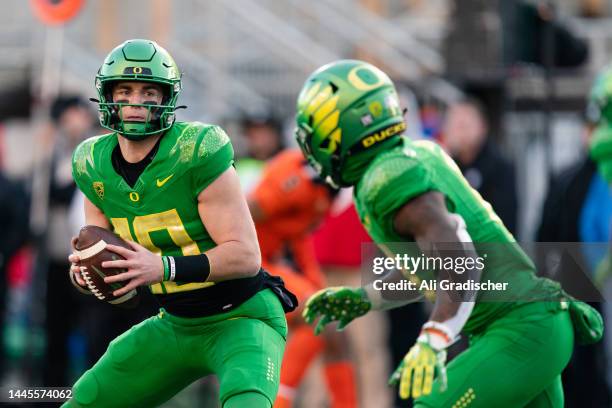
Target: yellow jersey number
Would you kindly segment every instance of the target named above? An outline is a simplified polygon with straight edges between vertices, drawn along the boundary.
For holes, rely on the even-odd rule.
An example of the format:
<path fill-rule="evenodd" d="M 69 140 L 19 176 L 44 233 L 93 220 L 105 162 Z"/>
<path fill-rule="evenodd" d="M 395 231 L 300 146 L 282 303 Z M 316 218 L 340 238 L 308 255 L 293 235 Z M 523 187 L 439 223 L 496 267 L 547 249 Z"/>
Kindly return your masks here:
<path fill-rule="evenodd" d="M 201 253 L 196 242 L 191 239 L 184 226 L 176 209 L 172 209 L 163 212 L 141 216 L 135 216 L 133 223 L 133 229 L 137 239 L 133 239 L 127 218 L 111 218 L 111 222 L 116 233 L 126 240 L 136 241 L 155 254 L 162 255 L 161 249 L 155 246 L 149 234 L 155 231 L 166 230 L 174 243 L 177 247 L 181 248 L 183 256 L 198 255 Z M 151 285 L 151 291 L 155 294 L 173 293 L 198 289 L 210 286 L 215 284 L 211 282 L 195 283 L 191 283 L 179 285 L 175 282 L 167 281 Z"/>

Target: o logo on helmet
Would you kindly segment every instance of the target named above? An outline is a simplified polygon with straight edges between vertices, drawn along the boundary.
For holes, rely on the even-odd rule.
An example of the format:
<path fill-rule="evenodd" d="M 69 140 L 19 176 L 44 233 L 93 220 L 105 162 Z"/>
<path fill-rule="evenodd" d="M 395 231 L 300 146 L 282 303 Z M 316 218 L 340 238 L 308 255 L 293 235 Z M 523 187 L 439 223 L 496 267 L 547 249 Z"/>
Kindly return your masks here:
<path fill-rule="evenodd" d="M 356 88 L 363 91 L 368 91 L 378 87 L 384 83 L 384 78 L 380 76 L 377 72 L 364 66 L 356 66 L 349 72 L 347 78 L 350 83 Z"/>
<path fill-rule="evenodd" d="M 138 202 L 140 198 L 138 193 L 136 192 L 130 192 L 129 196 L 130 200 L 134 202 Z"/>
<path fill-rule="evenodd" d="M 143 70 L 142 71 L 142 67 L 134 67 L 133 69 L 133 73 L 136 74 L 141 74 Z"/>

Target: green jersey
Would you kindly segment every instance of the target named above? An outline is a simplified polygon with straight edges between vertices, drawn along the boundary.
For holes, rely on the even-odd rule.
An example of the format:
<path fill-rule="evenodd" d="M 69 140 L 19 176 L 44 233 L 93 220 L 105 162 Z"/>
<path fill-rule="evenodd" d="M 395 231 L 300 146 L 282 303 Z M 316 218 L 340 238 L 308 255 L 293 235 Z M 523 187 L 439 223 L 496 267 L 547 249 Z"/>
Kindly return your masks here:
<path fill-rule="evenodd" d="M 81 143 L 73 153 L 73 176 L 79 188 L 91 202 L 103 212 L 118 235 L 127 240 L 136 241 L 154 253 L 161 255 L 179 256 L 198 255 L 216 245 L 205 228 L 198 213 L 198 194 L 233 164 L 233 149 L 228 136 L 222 129 L 216 126 L 195 122 L 176 122 L 160 139 L 158 151 L 132 188 L 118 172 L 112 162 L 113 151 L 118 147 L 118 134 L 112 133 L 90 138 Z M 222 285 L 209 282 L 197 283 L 165 282 L 154 284 L 150 288 L 154 295 L 169 295 L 229 285 L 234 281 Z M 200 297 L 213 295 L 208 292 Z"/>
<path fill-rule="evenodd" d="M 464 329 L 468 332 L 480 329 L 513 307 L 517 301 L 549 300 L 561 293 L 559 285 L 549 280 L 536 277 L 534 264 L 522 250 L 489 205 L 467 182 L 454 162 L 437 144 L 427 141 L 412 141 L 403 137 L 403 142 L 394 148 L 378 155 L 368 168 L 355 189 L 356 206 L 362 222 L 372 238 L 384 249 L 386 244 L 406 241 L 406 237 L 402 237 L 394 231 L 393 220 L 396 213 L 409 200 L 429 191 L 438 191 L 445 195 L 448 211 L 459 215 L 464 219 L 469 233 L 478 250 L 478 243 L 496 243 L 499 249 L 503 243 L 503 256 L 488 258 L 481 280 L 508 284 L 503 295 L 491 296 L 479 292 L 474 310 Z M 514 301 L 499 301 L 503 297 Z"/>

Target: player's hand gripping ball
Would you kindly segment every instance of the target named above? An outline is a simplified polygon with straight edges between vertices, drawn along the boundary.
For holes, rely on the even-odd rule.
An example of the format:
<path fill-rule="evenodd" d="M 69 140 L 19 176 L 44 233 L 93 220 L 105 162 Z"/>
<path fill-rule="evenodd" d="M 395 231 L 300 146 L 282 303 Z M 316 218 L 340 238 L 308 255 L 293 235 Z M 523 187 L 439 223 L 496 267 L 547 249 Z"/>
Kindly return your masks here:
<path fill-rule="evenodd" d="M 365 314 L 370 310 L 372 306 L 363 289 L 359 288 L 341 287 L 328 287 L 317 292 L 308 299 L 303 314 L 305 321 L 309 324 L 313 323 L 317 317 L 322 316 L 315 328 L 315 334 L 319 335 L 326 325 L 331 322 L 336 320 L 339 322 L 337 330 L 341 330 L 353 320 Z"/>
<path fill-rule="evenodd" d="M 75 248 L 74 252 L 80 259 L 78 263 L 81 275 L 89 291 L 100 300 L 105 301 L 111 304 L 126 307 L 135 307 L 139 302 L 137 290 L 135 289 L 119 297 L 114 296 L 113 292 L 123 287 L 129 281 L 108 284 L 104 280 L 105 277 L 115 275 L 126 271 L 124 269 L 114 268 L 102 268 L 102 262 L 123 259 L 120 255 L 107 249 L 108 244 L 122 247 L 131 250 L 132 248 L 129 243 L 112 232 L 108 230 L 97 226 L 88 225 L 81 228 L 78 238 L 75 243 Z"/>

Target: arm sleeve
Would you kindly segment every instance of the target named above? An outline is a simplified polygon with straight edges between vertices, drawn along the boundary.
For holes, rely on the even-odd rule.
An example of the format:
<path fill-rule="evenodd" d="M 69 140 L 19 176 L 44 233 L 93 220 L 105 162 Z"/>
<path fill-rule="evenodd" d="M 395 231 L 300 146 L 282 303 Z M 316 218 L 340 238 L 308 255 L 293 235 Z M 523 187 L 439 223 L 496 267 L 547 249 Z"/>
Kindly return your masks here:
<path fill-rule="evenodd" d="M 192 170 L 194 189 L 196 196 L 215 180 L 234 163 L 234 151 L 229 138 L 225 132 L 219 126 L 212 126 L 204 131 L 200 143 L 197 153 L 195 156 Z"/>

